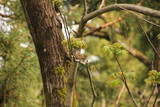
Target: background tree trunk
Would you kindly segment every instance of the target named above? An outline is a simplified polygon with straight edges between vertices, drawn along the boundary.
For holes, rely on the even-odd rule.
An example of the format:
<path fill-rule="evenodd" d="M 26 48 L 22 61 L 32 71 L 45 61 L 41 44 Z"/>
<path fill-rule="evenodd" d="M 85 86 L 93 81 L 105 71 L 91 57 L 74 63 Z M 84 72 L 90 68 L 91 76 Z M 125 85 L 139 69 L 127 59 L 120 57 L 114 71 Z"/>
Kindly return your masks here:
<path fill-rule="evenodd" d="M 66 85 L 67 81 L 67 73 L 69 66 L 70 65 L 66 63 L 70 60 L 65 59 L 67 58 L 67 53 L 64 48 L 62 44 L 62 37 L 61 24 L 56 14 L 56 12 L 51 3 L 47 0 L 21 0 L 21 2 L 23 9 L 25 13 L 26 20 L 32 36 L 34 44 L 35 44 L 36 51 L 38 55 L 41 71 L 43 82 L 44 91 L 46 99 L 46 106 L 49 107 L 63 107 L 64 105 L 65 98 L 67 91 Z"/>

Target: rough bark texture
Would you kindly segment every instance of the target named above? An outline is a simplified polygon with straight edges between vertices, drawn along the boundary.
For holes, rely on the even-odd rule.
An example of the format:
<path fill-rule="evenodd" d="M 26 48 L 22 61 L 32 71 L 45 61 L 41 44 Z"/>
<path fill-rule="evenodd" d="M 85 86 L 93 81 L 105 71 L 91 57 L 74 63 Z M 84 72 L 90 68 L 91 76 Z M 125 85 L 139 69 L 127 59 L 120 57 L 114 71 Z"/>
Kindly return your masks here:
<path fill-rule="evenodd" d="M 41 71 L 43 81 L 44 91 L 46 99 L 46 106 L 49 107 L 64 107 L 64 104 L 66 92 L 67 72 L 68 67 L 69 69 L 69 65 L 67 65 L 68 60 L 66 59 L 67 57 L 67 53 L 64 48 L 62 44 L 62 39 L 61 24 L 56 14 L 55 10 L 49 0 L 21 0 L 21 2 L 23 9 L 25 13 L 26 20 L 32 36 L 35 46 L 36 50 L 39 60 Z"/>

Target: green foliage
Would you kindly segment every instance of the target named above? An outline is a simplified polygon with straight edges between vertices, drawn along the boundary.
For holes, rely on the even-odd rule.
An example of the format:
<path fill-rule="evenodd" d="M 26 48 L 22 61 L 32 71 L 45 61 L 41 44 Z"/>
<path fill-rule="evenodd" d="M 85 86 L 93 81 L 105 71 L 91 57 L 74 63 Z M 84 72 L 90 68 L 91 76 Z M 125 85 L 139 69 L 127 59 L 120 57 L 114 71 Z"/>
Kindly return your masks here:
<path fill-rule="evenodd" d="M 85 49 L 86 47 L 86 43 L 80 38 L 71 38 L 71 46 L 75 49 L 81 49 L 81 48 Z"/>
<path fill-rule="evenodd" d="M 3 62 L 0 68 L 0 92 L 1 97 L 6 94 L 8 96 L 4 96 L 5 99 L 8 99 L 4 103 L 4 107 L 30 107 L 28 106 L 38 107 L 42 105 L 43 95 L 41 95 L 42 83 L 39 70 L 39 66 L 37 62 L 37 58 L 35 53 L 33 50 L 33 44 L 29 43 L 30 39 L 28 37 L 29 35 L 24 26 L 21 25 L 22 29 L 13 28 L 12 31 L 8 32 L 7 34 L 5 33 L 0 33 L 0 57 L 2 57 L 2 62 Z M 21 44 L 26 44 L 27 47 L 22 47 Z M 22 31 L 24 32 L 20 32 L 20 30 Z M 41 98 L 38 97 L 41 96 Z"/>
<path fill-rule="evenodd" d="M 160 34 L 158 34 L 157 36 L 157 40 L 158 38 L 160 41 Z"/>
<path fill-rule="evenodd" d="M 160 82 L 160 72 L 158 72 L 155 70 L 151 70 L 150 72 L 149 70 L 148 77 L 148 78 L 144 80 L 149 84 L 159 84 Z"/>
<path fill-rule="evenodd" d="M 112 87 L 114 87 L 120 85 L 121 81 L 120 79 L 117 79 L 110 81 L 109 85 Z"/>
<path fill-rule="evenodd" d="M 51 0 L 54 4 L 55 6 L 59 7 L 63 5 L 63 0 Z"/>
<path fill-rule="evenodd" d="M 76 38 L 72 37 L 70 38 L 70 43 L 68 43 L 69 41 L 65 40 L 62 41 L 62 44 L 67 45 L 68 48 L 68 44 L 70 44 L 72 48 L 77 50 L 81 49 L 85 49 L 87 46 L 85 42 L 80 38 Z"/>
<path fill-rule="evenodd" d="M 115 43 L 112 45 L 108 45 L 103 47 L 105 54 L 110 55 L 108 54 L 112 54 L 116 56 L 121 56 L 127 53 L 127 51 L 125 51 L 124 47 L 119 43 Z"/>
<path fill-rule="evenodd" d="M 107 106 L 111 107 L 115 106 L 115 102 L 122 88 L 123 88 L 121 79 L 120 81 L 121 73 L 117 64 L 117 63 L 114 59 L 114 55 L 119 56 L 119 60 L 124 70 L 125 75 L 130 89 L 134 96 L 136 101 L 143 107 L 143 101 L 140 101 L 138 96 L 140 96 L 143 94 L 136 93 L 140 90 L 146 90 L 143 92 L 144 98 L 141 100 L 147 100 L 146 96 L 151 92 L 147 84 L 153 84 L 160 83 L 160 73 L 154 70 L 150 71 L 147 76 L 148 67 L 134 57 L 128 54 L 125 54 L 126 52 L 124 48 L 121 44 L 117 43 L 111 44 L 115 39 L 119 39 L 123 41 L 128 44 L 132 47 L 139 50 L 146 55 L 149 59 L 153 59 L 154 53 L 150 47 L 145 37 L 142 33 L 143 32 L 136 29 L 138 28 L 137 21 L 140 20 L 136 18 L 131 14 L 127 14 L 123 11 L 119 12 L 113 11 L 115 12 L 108 12 L 101 17 L 95 18 L 87 23 L 86 31 L 90 31 L 90 28 L 88 26 L 95 28 L 99 27 L 101 25 L 107 23 L 101 18 L 107 19 L 107 22 L 111 22 L 120 17 L 124 17 L 123 22 L 118 22 L 110 27 L 105 28 L 98 32 L 99 33 L 105 36 L 108 36 L 104 32 L 110 35 L 111 41 L 95 38 L 97 37 L 87 37 L 83 38 L 84 40 L 80 38 L 71 38 L 71 45 L 75 50 L 83 48 L 87 56 L 96 56 L 100 59 L 94 63 L 89 63 L 91 67 L 93 83 L 96 89 L 97 95 L 94 106 L 97 107 Z M 40 70 L 38 62 L 34 49 L 33 43 L 27 27 L 26 23 L 20 3 L 20 0 L 3 0 L 5 6 L 10 10 L 6 11 L 2 11 L 7 13 L 9 11 L 17 17 L 14 19 L 4 19 L 7 25 L 8 26 L 12 26 L 10 31 L 5 32 L 0 28 L 0 103 L 4 93 L 6 96 L 5 98 L 7 102 L 5 102 L 4 107 L 45 107 L 41 76 L 40 75 Z M 88 80 L 88 76 L 86 72 L 84 66 L 80 65 L 78 68 L 77 80 L 76 83 L 76 88 L 74 92 L 74 96 L 78 107 L 85 107 L 91 104 L 92 98 L 92 94 L 89 81 Z M 72 25 L 77 25 L 77 22 L 80 22 L 83 12 L 83 2 L 79 0 L 65 0 L 63 5 L 63 0 L 51 0 L 57 6 L 64 6 L 62 10 L 67 19 L 68 25 L 72 30 Z M 140 21 L 140 22 L 147 32 L 148 35 L 152 38 L 156 37 L 160 40 L 159 32 L 159 28 L 156 28 L 149 24 Z M 134 107 L 127 92 L 124 90 L 120 99 L 119 106 L 122 107 Z M 158 0 L 150 1 L 152 0 L 146 0 L 143 5 L 147 7 L 152 7 L 156 9 L 160 9 L 160 3 L 158 3 Z M 88 6 L 90 6 L 89 11 L 95 11 L 99 6 L 100 0 L 87 0 Z M 118 0 L 117 3 L 125 3 L 136 4 L 141 0 Z M 61 97 L 63 102 L 65 97 L 67 89 L 64 88 L 57 91 Z M 59 74 L 62 74 L 63 77 L 65 72 L 63 66 L 58 66 L 54 71 Z M 158 19 L 143 16 L 144 18 L 152 21 L 158 24 L 160 23 Z M 105 5 L 115 4 L 115 0 L 108 0 Z M 68 49 L 68 44 L 66 40 L 63 40 L 62 42 Z M 22 47 L 21 44 L 28 44 L 28 47 Z M 64 77 L 64 82 L 67 83 L 67 78 Z M 151 103 L 153 102 L 151 98 Z"/>

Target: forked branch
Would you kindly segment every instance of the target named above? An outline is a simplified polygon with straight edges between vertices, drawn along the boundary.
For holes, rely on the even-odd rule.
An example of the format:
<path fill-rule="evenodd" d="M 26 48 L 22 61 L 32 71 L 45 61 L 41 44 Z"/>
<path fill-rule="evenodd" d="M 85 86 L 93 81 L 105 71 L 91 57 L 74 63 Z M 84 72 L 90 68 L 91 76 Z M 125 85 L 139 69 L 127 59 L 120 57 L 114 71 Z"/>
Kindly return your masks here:
<path fill-rule="evenodd" d="M 121 74 L 122 72 L 121 76 L 122 78 L 121 79 L 123 82 L 126 88 L 128 93 L 131 98 L 132 101 L 135 106 L 135 107 L 139 107 L 138 106 L 133 96 L 133 94 L 132 94 L 128 85 L 127 82 L 124 72 L 120 63 L 117 57 L 115 55 L 116 62 L 117 62 L 120 69 Z"/>
<path fill-rule="evenodd" d="M 80 24 L 79 27 L 77 35 L 77 37 L 80 37 L 82 34 L 84 30 L 84 27 L 88 21 L 94 18 L 99 15 L 103 14 L 103 13 L 115 10 L 123 10 L 122 8 L 136 12 L 141 13 L 145 15 L 153 17 L 160 18 L 160 11 L 145 7 L 141 6 L 139 6 L 131 4 L 113 4 L 115 5 L 111 5 L 100 9 L 90 13 L 83 17 L 83 19 L 82 19 Z"/>
<path fill-rule="evenodd" d="M 89 67 L 88 63 L 87 66 L 86 65 L 87 69 L 86 67 L 87 71 L 89 78 L 89 80 L 92 92 L 93 97 L 92 102 L 90 107 L 93 107 L 94 105 L 95 99 L 97 95 L 94 87 L 91 75 Z"/>

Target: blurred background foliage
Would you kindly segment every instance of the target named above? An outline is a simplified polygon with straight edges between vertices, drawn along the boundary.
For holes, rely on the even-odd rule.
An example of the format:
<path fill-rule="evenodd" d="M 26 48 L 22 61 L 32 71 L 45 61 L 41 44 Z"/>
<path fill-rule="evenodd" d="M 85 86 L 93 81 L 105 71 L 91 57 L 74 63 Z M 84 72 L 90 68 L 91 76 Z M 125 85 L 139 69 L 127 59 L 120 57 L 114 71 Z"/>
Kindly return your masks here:
<path fill-rule="evenodd" d="M 134 107 L 134 106 L 119 76 L 121 75 L 119 67 L 115 59 L 114 55 L 110 54 L 105 54 L 103 47 L 110 45 L 115 42 L 119 40 L 131 47 L 138 50 L 146 56 L 150 62 L 154 61 L 154 53 L 142 31 L 139 24 L 141 24 L 144 29 L 147 33 L 152 41 L 154 42 L 155 37 L 160 33 L 160 28 L 153 25 L 145 22 L 129 12 L 121 11 L 113 11 L 104 14 L 95 18 L 87 23 L 85 34 L 86 33 L 106 23 L 108 23 L 118 19 L 119 18 L 123 19 L 97 32 L 96 33 L 100 36 L 88 35 L 83 38 L 87 45 L 87 48 L 83 51 L 89 62 L 89 66 L 90 66 L 94 84 L 97 95 L 95 103 L 95 107 L 113 107 L 117 105 L 120 107 Z M 0 0 L 0 12 L 7 16 L 0 16 L 0 106 L 5 107 L 45 107 L 42 83 L 38 62 L 31 36 L 30 36 L 19 0 Z M 123 68 L 129 87 L 133 95 L 139 106 L 142 106 L 147 100 L 152 90 L 152 84 L 148 84 L 145 82 L 146 78 L 149 82 L 151 77 L 149 79 L 148 71 L 152 69 L 152 64 L 148 65 L 145 64 L 136 57 L 128 53 L 118 57 L 120 63 Z M 87 107 L 91 104 L 92 98 L 92 94 L 87 73 L 85 68 L 81 64 L 78 68 L 78 73 L 76 81 L 76 89 L 74 93 L 75 98 L 74 103 L 77 107 Z M 67 20 L 68 25 L 72 31 L 76 30 L 77 26 L 81 19 L 83 12 L 83 0 L 64 0 L 63 6 L 59 7 Z M 117 3 L 137 4 L 156 9 L 160 9 L 160 0 L 105 0 L 105 6 Z M 101 5 L 101 0 L 86 0 L 89 7 L 89 13 L 99 8 L 100 3 Z M 142 17 L 146 19 L 155 23 L 160 24 L 160 20 L 146 16 L 140 15 Z M 149 107 L 150 107 L 154 99 L 151 99 Z M 158 99 L 158 104 L 160 103 L 160 99 Z M 101 36 L 105 37 L 107 38 L 101 38 Z"/>

